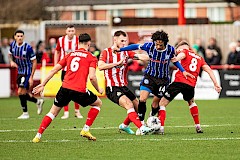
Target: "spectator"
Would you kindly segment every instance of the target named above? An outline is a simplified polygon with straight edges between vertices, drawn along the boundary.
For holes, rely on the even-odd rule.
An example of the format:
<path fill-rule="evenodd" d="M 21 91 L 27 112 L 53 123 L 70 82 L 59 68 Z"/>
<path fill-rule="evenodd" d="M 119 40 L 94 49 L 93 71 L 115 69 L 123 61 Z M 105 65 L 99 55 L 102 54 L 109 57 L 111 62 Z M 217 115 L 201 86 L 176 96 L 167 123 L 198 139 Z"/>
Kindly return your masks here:
<path fill-rule="evenodd" d="M 31 41 L 30 44 L 34 52 L 35 54 L 37 50 L 36 46 L 37 48 L 36 43 L 35 41 Z"/>
<path fill-rule="evenodd" d="M 37 63 L 42 63 L 42 60 L 45 60 L 47 64 L 48 63 L 50 62 L 50 59 L 45 49 L 45 42 L 40 40 L 37 45 L 36 48 L 36 53 Z"/>
<path fill-rule="evenodd" d="M 197 50 L 198 55 L 203 56 L 201 57 L 205 58 L 205 48 L 203 47 L 201 39 L 197 38 L 199 39 L 195 39 L 197 40 L 195 41 L 197 46 L 198 46 L 198 52 Z"/>
<path fill-rule="evenodd" d="M 2 45 L 1 49 L 4 61 L 4 63 L 9 64 L 10 60 L 9 62 L 9 56 L 8 55 L 10 47 L 9 44 L 8 37 L 7 39 L 6 37 L 2 39 Z"/>
<path fill-rule="evenodd" d="M 5 64 L 4 58 L 2 52 L 1 51 L 1 47 L 0 50 L 0 64 Z"/>
<path fill-rule="evenodd" d="M 57 45 L 56 40 L 55 38 L 50 38 L 49 40 L 49 44 L 47 48 L 48 57 L 50 58 L 50 62 L 48 63 L 53 63 L 54 61 L 54 57 L 56 45 Z"/>
<path fill-rule="evenodd" d="M 92 43 L 90 46 L 89 50 L 93 55 L 97 57 L 98 61 L 100 56 L 101 51 L 97 48 L 96 44 Z"/>
<path fill-rule="evenodd" d="M 222 57 L 222 53 L 220 47 L 217 46 L 217 42 L 215 38 L 211 37 L 209 40 L 209 44 L 207 48 L 211 50 L 212 50 L 213 57 L 214 61 L 215 64 L 213 65 L 220 65 L 221 63 Z"/>
<path fill-rule="evenodd" d="M 230 53 L 228 55 L 227 64 L 230 65 L 240 65 L 240 51 L 235 50 L 237 49 L 237 43 L 235 42 L 231 42 L 229 45 Z"/>
<path fill-rule="evenodd" d="M 218 61 L 219 63 L 218 59 L 219 60 L 217 56 L 214 56 L 214 52 L 213 54 L 214 51 L 210 49 L 206 49 L 206 55 L 205 60 L 208 65 L 219 65 Z"/>
<path fill-rule="evenodd" d="M 240 51 L 240 38 L 237 42 L 237 47 L 236 49 L 239 53 Z"/>

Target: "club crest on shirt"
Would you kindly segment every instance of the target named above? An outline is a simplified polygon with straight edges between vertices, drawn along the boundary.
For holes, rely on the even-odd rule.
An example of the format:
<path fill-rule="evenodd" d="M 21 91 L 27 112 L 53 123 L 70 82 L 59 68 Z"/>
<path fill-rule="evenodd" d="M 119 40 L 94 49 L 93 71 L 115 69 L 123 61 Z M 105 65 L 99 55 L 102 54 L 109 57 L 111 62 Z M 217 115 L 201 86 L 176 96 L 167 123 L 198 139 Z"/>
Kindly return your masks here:
<path fill-rule="evenodd" d="M 22 51 L 22 54 L 25 55 L 26 55 L 27 52 L 26 51 Z"/>
<path fill-rule="evenodd" d="M 166 97 L 170 97 L 170 95 L 167 91 L 165 94 Z"/>
<path fill-rule="evenodd" d="M 148 79 L 144 79 L 144 84 L 149 84 L 149 80 Z"/>
<path fill-rule="evenodd" d="M 119 97 L 122 93 L 121 92 L 117 92 L 117 96 Z"/>

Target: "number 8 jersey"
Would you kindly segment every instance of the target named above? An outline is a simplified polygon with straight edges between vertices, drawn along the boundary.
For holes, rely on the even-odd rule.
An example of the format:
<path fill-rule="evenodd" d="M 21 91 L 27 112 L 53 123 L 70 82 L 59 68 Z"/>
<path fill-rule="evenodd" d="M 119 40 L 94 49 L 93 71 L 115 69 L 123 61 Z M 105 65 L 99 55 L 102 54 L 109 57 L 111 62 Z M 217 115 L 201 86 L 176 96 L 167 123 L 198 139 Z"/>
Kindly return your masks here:
<path fill-rule="evenodd" d="M 185 70 L 195 76 L 195 78 L 193 78 L 187 77 L 187 79 L 185 78 L 181 72 L 181 71 L 178 70 L 175 76 L 175 78 L 174 82 L 180 82 L 185 83 L 191 86 L 195 87 L 198 75 L 199 75 L 201 67 L 204 65 L 206 65 L 204 58 L 194 53 L 194 51 L 185 49 L 184 49 L 180 51 L 180 52 L 185 54 L 185 58 L 181 60 L 181 64 Z"/>
<path fill-rule="evenodd" d="M 89 68 L 91 67 L 96 68 L 97 60 L 98 59 L 89 52 L 82 48 L 75 50 L 75 52 L 71 52 L 67 55 L 60 61 L 57 63 L 60 64 L 63 68 L 66 66 L 67 66 L 67 70 L 63 80 L 62 87 L 84 93 L 88 92 L 87 91 L 86 87 L 87 85 L 87 80 L 89 73 Z"/>

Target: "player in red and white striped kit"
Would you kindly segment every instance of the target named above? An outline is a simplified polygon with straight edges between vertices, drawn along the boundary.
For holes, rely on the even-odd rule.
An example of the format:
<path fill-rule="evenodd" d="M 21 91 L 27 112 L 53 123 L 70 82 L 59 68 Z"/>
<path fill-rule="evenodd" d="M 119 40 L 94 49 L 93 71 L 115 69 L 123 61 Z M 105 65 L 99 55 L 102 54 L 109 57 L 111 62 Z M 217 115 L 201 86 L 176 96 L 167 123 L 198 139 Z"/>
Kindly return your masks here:
<path fill-rule="evenodd" d="M 99 70 L 104 70 L 104 73 L 106 81 L 106 94 L 109 99 L 113 102 L 119 105 L 127 110 L 127 116 L 123 123 L 119 126 L 119 130 L 125 131 L 129 134 L 135 134 L 128 126 L 132 121 L 136 125 L 139 130 L 139 135 L 144 135 L 153 132 L 153 129 L 147 127 L 142 124 L 137 114 L 136 110 L 139 102 L 135 95 L 128 89 L 127 84 L 127 70 L 128 72 L 127 60 L 130 58 L 134 58 L 142 60 L 147 60 L 149 59 L 148 55 L 144 54 L 135 54 L 133 51 L 114 52 L 116 48 L 124 47 L 127 42 L 127 36 L 125 32 L 121 31 L 116 31 L 114 34 L 114 43 L 112 47 L 104 49 L 101 54 L 99 59 L 98 66 Z"/>
<path fill-rule="evenodd" d="M 66 35 L 59 38 L 57 42 L 56 50 L 54 56 L 54 65 L 55 65 L 60 61 L 58 60 L 62 60 L 68 53 L 73 52 L 77 49 L 78 49 L 78 38 L 75 34 L 75 27 L 72 25 L 68 25 L 66 31 Z M 83 118 L 83 117 L 80 112 L 79 109 L 80 108 L 79 104 L 78 104 L 74 102 L 75 110 L 75 117 L 79 118 Z M 64 115 L 60 118 L 63 119 L 67 119 L 69 116 L 69 109 L 68 105 L 66 106 L 64 106 Z M 62 69 L 61 81 L 62 79 L 62 82 L 66 73 L 67 68 L 66 67 Z"/>

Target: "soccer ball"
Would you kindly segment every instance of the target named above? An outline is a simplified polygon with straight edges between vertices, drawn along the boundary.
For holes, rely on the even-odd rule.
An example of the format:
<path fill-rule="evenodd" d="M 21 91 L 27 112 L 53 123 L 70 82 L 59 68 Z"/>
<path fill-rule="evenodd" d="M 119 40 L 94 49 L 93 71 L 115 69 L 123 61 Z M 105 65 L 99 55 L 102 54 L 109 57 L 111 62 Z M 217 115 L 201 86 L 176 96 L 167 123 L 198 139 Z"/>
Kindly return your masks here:
<path fill-rule="evenodd" d="M 159 117 L 151 116 L 147 119 L 147 122 L 146 123 L 149 128 L 154 128 L 154 132 L 158 132 L 160 130 L 161 124 L 159 119 L 157 118 Z"/>

